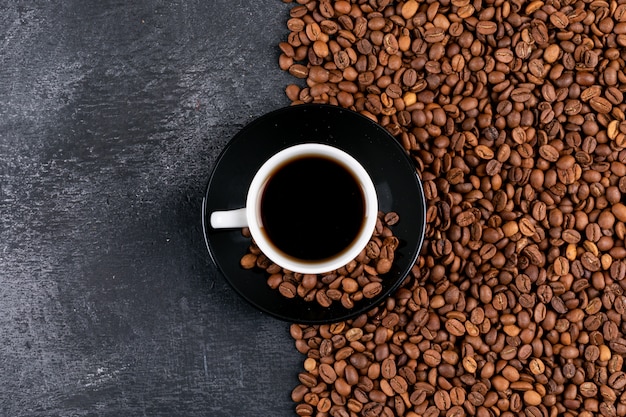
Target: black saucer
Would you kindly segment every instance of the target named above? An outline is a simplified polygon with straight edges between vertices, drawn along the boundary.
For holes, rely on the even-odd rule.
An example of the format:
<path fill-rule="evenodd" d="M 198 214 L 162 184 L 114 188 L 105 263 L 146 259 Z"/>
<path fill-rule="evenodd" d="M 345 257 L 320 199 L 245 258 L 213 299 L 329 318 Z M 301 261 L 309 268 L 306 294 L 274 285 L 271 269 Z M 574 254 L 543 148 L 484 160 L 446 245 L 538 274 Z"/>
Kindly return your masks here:
<path fill-rule="evenodd" d="M 339 321 L 351 318 L 377 305 L 399 286 L 410 271 L 420 252 L 425 231 L 425 201 L 422 186 L 412 162 L 396 139 L 383 128 L 364 116 L 335 106 L 310 104 L 283 108 L 264 115 L 243 128 L 227 145 L 218 159 L 209 181 L 203 204 L 202 221 L 207 248 L 214 262 L 235 290 L 252 305 L 273 316 L 288 321 L 309 324 Z M 282 149 L 296 144 L 310 142 L 325 143 L 346 151 L 358 160 L 370 174 L 378 194 L 379 210 L 398 212 L 401 221 L 392 228 L 400 243 L 392 270 L 384 276 L 383 291 L 375 298 L 358 302 L 353 309 L 347 310 L 337 302 L 325 309 L 314 302 L 306 302 L 301 299 L 287 299 L 266 285 L 266 272 L 259 270 L 243 270 L 238 262 L 247 251 L 250 241 L 242 236 L 240 229 L 217 230 L 210 227 L 208 218 L 213 211 L 239 208 L 245 205 L 247 189 L 257 169 L 270 157 Z"/>

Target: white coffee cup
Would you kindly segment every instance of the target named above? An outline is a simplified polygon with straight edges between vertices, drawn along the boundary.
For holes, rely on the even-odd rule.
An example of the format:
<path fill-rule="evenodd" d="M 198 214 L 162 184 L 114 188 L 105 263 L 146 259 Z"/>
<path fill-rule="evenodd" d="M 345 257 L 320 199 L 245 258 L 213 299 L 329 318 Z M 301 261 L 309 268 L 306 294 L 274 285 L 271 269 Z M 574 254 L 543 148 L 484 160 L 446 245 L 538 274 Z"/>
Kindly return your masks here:
<path fill-rule="evenodd" d="M 281 151 L 269 158 L 260 168 L 255 175 L 248 189 L 245 208 L 224 211 L 216 211 L 210 214 L 210 225 L 215 229 L 248 227 L 252 237 L 259 248 L 270 260 L 285 269 L 294 272 L 313 274 L 328 272 L 335 270 L 347 264 L 363 250 L 371 238 L 376 224 L 378 209 L 378 199 L 374 185 L 368 173 L 356 159 L 342 150 L 329 145 L 313 143 L 307 143 L 292 146 Z M 357 183 L 361 190 L 363 203 L 363 219 L 362 224 L 356 236 L 349 245 L 338 253 L 320 260 L 311 260 L 299 259 L 286 253 L 275 245 L 263 231 L 261 207 L 261 201 L 267 184 L 280 167 L 284 166 L 295 160 L 309 157 L 317 157 L 332 161 L 340 166 L 350 173 Z"/>

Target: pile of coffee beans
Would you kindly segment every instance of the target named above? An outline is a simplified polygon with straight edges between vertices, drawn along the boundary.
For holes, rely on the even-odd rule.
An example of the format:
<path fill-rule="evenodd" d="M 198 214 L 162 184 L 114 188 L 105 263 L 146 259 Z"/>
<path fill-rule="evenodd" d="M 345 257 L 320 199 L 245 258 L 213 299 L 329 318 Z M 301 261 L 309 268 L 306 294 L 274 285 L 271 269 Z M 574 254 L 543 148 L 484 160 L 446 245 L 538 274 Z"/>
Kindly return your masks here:
<path fill-rule="evenodd" d="M 323 326 L 291 325 L 296 347 L 306 358 L 299 385 L 291 392 L 299 416 L 579 416 L 625 416 L 626 410 L 624 359 L 626 352 L 626 130 L 624 94 L 626 90 L 626 2 L 622 0 L 355 0 L 349 1 L 297 0 L 290 9 L 289 36 L 280 46 L 279 66 L 300 80 L 285 89 L 293 103 L 329 103 L 354 110 L 380 123 L 404 145 L 423 181 L 428 204 L 426 241 L 421 255 L 405 285 L 382 305 L 355 319 Z"/>
<path fill-rule="evenodd" d="M 399 215 L 394 212 L 383 213 L 379 212 L 372 238 L 358 256 L 348 264 L 334 271 L 321 274 L 302 274 L 286 270 L 277 265 L 267 258 L 253 241 L 249 247 L 248 252 L 241 259 L 240 264 L 245 269 L 261 268 L 268 274 L 267 283 L 270 288 L 277 290 L 286 298 L 294 298 L 299 297 L 308 302 L 314 301 L 323 307 L 329 307 L 334 302 L 340 302 L 343 307 L 347 309 L 354 308 L 355 303 L 365 298 L 370 299 L 380 294 L 383 289 L 384 275 L 391 270 L 395 256 L 395 252 L 399 245 L 399 241 L 393 234 L 391 227 L 399 222 Z M 245 228 L 242 232 L 245 237 L 250 237 L 249 229 Z"/>

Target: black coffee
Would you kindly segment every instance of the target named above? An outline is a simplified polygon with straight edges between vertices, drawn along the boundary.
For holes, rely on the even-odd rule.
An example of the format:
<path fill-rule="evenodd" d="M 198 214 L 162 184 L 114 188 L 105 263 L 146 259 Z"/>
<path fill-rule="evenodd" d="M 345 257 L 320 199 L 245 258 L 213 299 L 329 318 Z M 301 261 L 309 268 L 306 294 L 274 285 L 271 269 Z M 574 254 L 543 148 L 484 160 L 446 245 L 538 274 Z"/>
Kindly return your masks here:
<path fill-rule="evenodd" d="M 344 166 L 323 157 L 309 156 L 290 161 L 276 169 L 267 184 L 261 197 L 262 229 L 272 243 L 285 254 L 302 260 L 317 261 L 329 258 L 340 253 L 354 241 L 363 225 L 365 214 L 365 208 L 363 192 L 356 178 Z"/>

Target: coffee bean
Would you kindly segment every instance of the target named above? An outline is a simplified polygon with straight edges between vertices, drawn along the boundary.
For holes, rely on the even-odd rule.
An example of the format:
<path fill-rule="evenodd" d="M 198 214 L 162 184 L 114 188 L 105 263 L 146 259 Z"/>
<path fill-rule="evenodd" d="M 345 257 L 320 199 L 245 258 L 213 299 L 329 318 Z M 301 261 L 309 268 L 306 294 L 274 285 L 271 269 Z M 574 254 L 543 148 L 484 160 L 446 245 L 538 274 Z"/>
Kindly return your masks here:
<path fill-rule="evenodd" d="M 315 301 L 326 308 L 338 300 L 346 310 L 354 308 L 356 302 L 363 298 L 372 298 L 378 295 L 383 289 L 381 282 L 365 279 L 361 282 L 355 278 L 365 270 L 370 274 L 374 275 L 387 273 L 393 266 L 393 254 L 399 245 L 399 240 L 391 235 L 384 238 L 384 259 L 378 259 L 381 255 L 380 244 L 373 240 L 369 242 L 363 254 L 367 262 L 363 263 L 358 258 L 346 266 L 354 276 L 337 279 L 336 270 L 322 275 L 308 274 L 291 274 L 272 263 L 262 254 L 247 253 L 241 260 L 242 267 L 249 269 L 256 268 L 265 269 L 270 275 L 267 281 L 269 288 L 278 289 L 281 295 L 287 298 L 301 297 L 306 301 Z M 395 224 L 399 221 L 398 213 L 390 212 L 386 216 L 383 212 L 379 214 L 380 231 L 375 233 L 381 233 L 384 227 L 391 226 L 385 219 Z M 371 262 L 375 267 L 367 265 Z"/>
<path fill-rule="evenodd" d="M 392 226 L 398 223 L 399 219 L 399 217 L 397 213 L 393 212 L 388 212 L 390 213 L 386 213 L 384 217 L 385 222 L 388 226 Z"/>
<path fill-rule="evenodd" d="M 624 99 L 624 95 L 623 94 L 617 87 L 610 87 L 606 90 L 605 95 L 606 98 L 612 105 L 617 106 L 623 103 Z"/>
<path fill-rule="evenodd" d="M 379 282 L 371 282 L 369 283 L 363 287 L 363 293 L 364 297 L 368 298 L 372 298 L 378 295 L 382 290 L 382 284 Z"/>
<path fill-rule="evenodd" d="M 331 366 L 327 364 L 321 364 L 318 371 L 321 379 L 326 383 L 328 384 L 332 384 L 336 380 L 337 376 L 332 366 Z"/>
<path fill-rule="evenodd" d="M 243 269 L 251 269 L 255 267 L 257 259 L 257 255 L 250 253 L 242 257 L 240 263 Z"/>
<path fill-rule="evenodd" d="M 424 34 L 424 40 L 429 43 L 437 43 L 443 41 L 443 40 L 445 36 L 445 30 L 442 28 L 437 27 L 433 27 L 428 29 L 427 29 L 425 33 Z"/>
<path fill-rule="evenodd" d="M 441 361 L 441 357 L 440 353 L 435 350 L 431 349 L 427 349 L 422 355 L 423 359 L 427 365 L 432 366 L 438 366 Z"/>
<path fill-rule="evenodd" d="M 494 154 L 493 150 L 488 147 L 484 145 L 480 145 L 475 148 L 475 150 L 476 154 L 482 159 L 489 160 L 493 159 L 495 155 Z"/>
<path fill-rule="evenodd" d="M 557 162 L 560 156 L 558 150 L 551 145 L 544 145 L 539 148 L 539 155 L 547 161 L 552 162 Z"/>
<path fill-rule="evenodd" d="M 525 403 L 530 406 L 536 406 L 542 403 L 542 399 L 541 395 L 537 392 L 533 390 L 529 390 L 524 392 L 523 397 L 524 403 Z"/>
<path fill-rule="evenodd" d="M 513 101 L 516 102 L 527 102 L 531 97 L 531 93 L 528 89 L 524 88 L 517 88 L 512 91 L 510 96 Z"/>
<path fill-rule="evenodd" d="M 312 405 L 308 404 L 301 403 L 296 406 L 296 410 L 295 410 L 297 415 L 302 417 L 311 416 L 314 414 L 314 410 Z"/>
<path fill-rule="evenodd" d="M 611 211 L 615 217 L 615 218 L 619 220 L 619 221 L 626 222 L 626 205 L 621 203 L 617 203 L 612 206 Z"/>
<path fill-rule="evenodd" d="M 438 390 L 434 395 L 434 402 L 436 407 L 440 410 L 446 410 L 450 409 L 451 405 L 451 403 L 450 396 L 448 392 L 443 390 Z"/>
<path fill-rule="evenodd" d="M 472 211 L 465 211 L 463 212 L 462 212 L 457 216 L 456 221 L 459 226 L 464 227 L 468 226 L 474 222 L 476 220 L 475 215 Z"/>
<path fill-rule="evenodd" d="M 558 11 L 556 12 L 551 14 L 550 17 L 550 21 L 556 28 L 561 29 L 565 29 L 569 24 L 569 19 L 565 13 Z"/>
<path fill-rule="evenodd" d="M 292 282 L 282 281 L 278 288 L 281 295 L 287 298 L 292 298 L 296 297 L 296 287 Z"/>
<path fill-rule="evenodd" d="M 608 384 L 611 388 L 619 390 L 623 389 L 626 385 L 626 375 L 623 371 L 619 371 L 611 374 L 608 379 Z"/>
<path fill-rule="evenodd" d="M 622 281 L 626 276 L 626 264 L 622 261 L 613 261 L 610 267 L 610 277 L 616 281 Z"/>
<path fill-rule="evenodd" d="M 309 69 L 305 66 L 300 64 L 292 64 L 288 69 L 290 74 L 293 76 L 297 78 L 305 78 L 307 77 L 309 73 Z"/>
<path fill-rule="evenodd" d="M 601 265 L 600 261 L 597 257 L 597 256 L 590 252 L 584 252 L 581 257 L 581 261 L 583 265 L 583 267 L 590 271 L 594 272 L 600 270 Z"/>
<path fill-rule="evenodd" d="M 603 97 L 598 96 L 590 99 L 589 102 L 590 106 L 599 113 L 601 114 L 605 114 L 609 113 L 612 109 L 612 105 L 610 101 Z"/>
<path fill-rule="evenodd" d="M 478 365 L 474 358 L 468 356 L 468 357 L 463 358 L 462 363 L 463 368 L 467 371 L 467 372 L 472 373 L 476 372 L 478 368 Z"/>
<path fill-rule="evenodd" d="M 495 22 L 491 21 L 481 21 L 476 24 L 476 31 L 482 35 L 493 35 L 497 30 L 497 25 Z"/>
<path fill-rule="evenodd" d="M 290 14 L 294 31 L 281 49 L 280 64 L 306 79 L 307 86 L 288 88 L 288 98 L 295 102 L 319 101 L 348 107 L 380 123 L 399 141 L 415 163 L 428 202 L 426 244 L 403 287 L 383 303 L 348 326 L 363 331 L 343 338 L 367 358 L 367 370 L 345 372 L 334 352 L 327 355 L 338 375 L 349 374 L 347 386 L 318 388 L 334 405 L 326 413 L 350 412 L 362 415 L 437 415 L 490 414 L 540 416 L 572 409 L 581 415 L 622 415 L 626 408 L 618 402 L 626 387 L 620 381 L 626 344 L 621 321 L 626 308 L 621 293 L 626 277 L 625 219 L 626 163 L 626 128 L 623 99 L 626 84 L 620 52 L 626 45 L 626 6 L 595 3 L 589 9 L 580 5 L 534 1 L 523 5 L 507 2 L 485 6 L 465 0 L 452 0 L 449 4 L 387 1 L 319 3 L 302 1 Z M 371 282 L 355 277 L 337 278 L 336 289 L 345 295 L 358 294 Z M 321 332 L 296 340 L 298 351 L 319 357 Z M 382 239 L 363 256 L 382 253 Z M 304 65 L 311 74 L 306 75 L 294 65 Z M 380 262 L 370 264 L 375 273 Z M 408 385 L 395 380 L 400 375 Z M 318 292 L 319 282 L 309 293 Z"/>
<path fill-rule="evenodd" d="M 449 333 L 455 336 L 459 337 L 464 335 L 466 331 L 465 327 L 462 322 L 456 319 L 451 319 L 447 321 L 446 322 L 445 326 Z"/>

